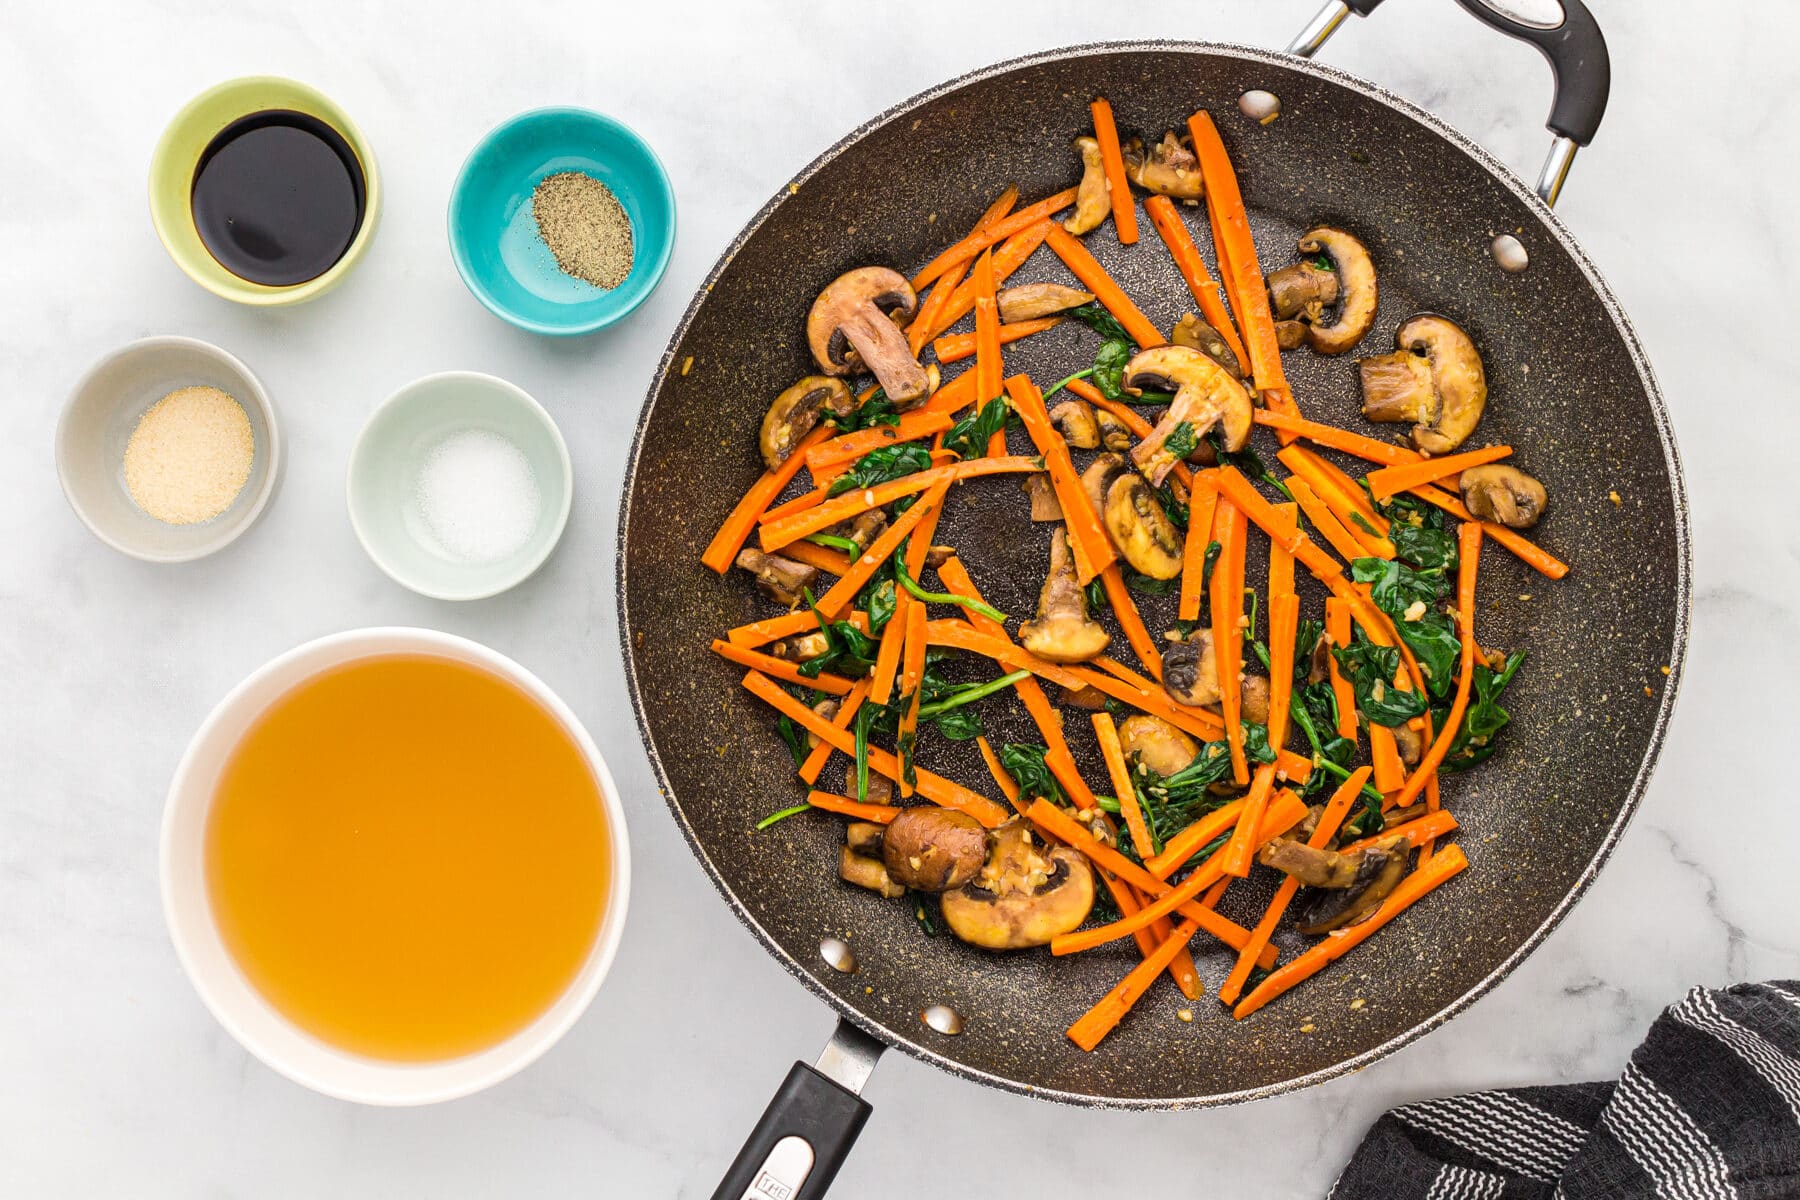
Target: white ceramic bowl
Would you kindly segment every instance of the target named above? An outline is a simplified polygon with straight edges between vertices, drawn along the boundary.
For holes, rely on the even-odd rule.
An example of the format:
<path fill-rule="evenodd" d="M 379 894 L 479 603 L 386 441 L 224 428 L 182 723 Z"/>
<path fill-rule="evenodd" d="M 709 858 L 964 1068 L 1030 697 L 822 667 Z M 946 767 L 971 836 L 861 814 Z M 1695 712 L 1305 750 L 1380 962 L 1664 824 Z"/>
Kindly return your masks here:
<path fill-rule="evenodd" d="M 615 784 L 596 747 L 572 712 L 542 681 L 514 661 L 478 643 L 436 631 L 414 628 L 368 628 L 326 636 L 288 651 L 252 673 L 212 710 L 187 748 L 170 787 L 162 829 L 160 855 L 161 892 L 168 926 L 180 961 L 207 1007 L 233 1037 L 264 1064 L 302 1085 L 340 1099 L 375 1105 L 419 1105 L 462 1097 L 507 1078 L 542 1055 L 575 1023 L 597 993 L 614 957 L 626 916 L 630 883 L 628 835 Z M 239 969 L 217 932 L 205 884 L 204 844 L 207 821 L 218 777 L 242 736 L 272 702 L 299 683 L 326 669 L 372 656 L 398 653 L 435 655 L 480 667 L 517 685 L 562 723 L 589 765 L 602 799 L 609 836 L 609 891 L 601 926 L 585 961 L 566 991 L 532 1024 L 488 1050 L 441 1062 L 409 1063 L 380 1060 L 341 1050 L 298 1028 L 267 1002 Z"/>
<path fill-rule="evenodd" d="M 243 362 L 212 344 L 188 337 L 164 336 L 135 341 L 102 358 L 77 383 L 65 405 L 57 428 L 56 461 L 60 481 L 72 509 L 97 537 L 120 552 L 145 561 L 174 563 L 200 558 L 227 546 L 256 522 L 275 492 L 283 450 L 274 410 L 260 382 Z M 186 386 L 216 386 L 236 399 L 247 414 L 256 447 L 249 477 L 230 508 L 209 521 L 187 525 L 166 524 L 144 513 L 131 498 L 124 481 L 124 451 L 144 411 L 170 392 Z"/>

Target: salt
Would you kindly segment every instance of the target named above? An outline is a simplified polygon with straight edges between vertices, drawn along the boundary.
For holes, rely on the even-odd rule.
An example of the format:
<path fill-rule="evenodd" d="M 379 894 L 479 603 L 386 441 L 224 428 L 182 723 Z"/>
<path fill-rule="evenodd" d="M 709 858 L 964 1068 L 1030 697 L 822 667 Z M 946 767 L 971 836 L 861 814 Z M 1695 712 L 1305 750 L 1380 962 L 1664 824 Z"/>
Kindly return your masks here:
<path fill-rule="evenodd" d="M 470 429 L 445 437 L 426 454 L 415 484 L 416 496 L 427 529 L 447 556 L 471 562 L 493 562 L 510 556 L 528 543 L 539 521 L 541 501 L 535 475 L 527 458 L 513 443 L 493 431 Z"/>

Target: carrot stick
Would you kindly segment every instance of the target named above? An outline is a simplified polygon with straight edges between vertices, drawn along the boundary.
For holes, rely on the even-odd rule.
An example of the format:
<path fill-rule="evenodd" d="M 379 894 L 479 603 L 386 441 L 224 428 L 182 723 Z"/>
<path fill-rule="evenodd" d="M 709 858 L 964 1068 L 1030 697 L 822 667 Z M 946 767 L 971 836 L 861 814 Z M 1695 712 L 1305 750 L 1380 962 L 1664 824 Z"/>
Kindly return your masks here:
<path fill-rule="evenodd" d="M 851 692 L 840 704 L 831 722 L 839 730 L 848 730 L 856 713 L 868 696 L 870 683 L 866 680 L 859 680 Z M 815 783 L 823 767 L 833 751 L 833 746 L 821 740 L 809 753 L 797 772 L 803 781 L 810 785 Z"/>
<path fill-rule="evenodd" d="M 939 363 L 948 364 L 963 360 L 976 353 L 976 333 L 942 335 L 931 344 Z M 1051 328 L 1061 323 L 1062 317 L 1054 315 L 999 325 L 997 332 L 999 344 L 1006 345 Z"/>
<path fill-rule="evenodd" d="M 1100 576 L 1111 607 L 1121 626 L 1134 653 L 1156 679 L 1160 682 L 1162 675 L 1161 655 L 1124 581 L 1121 569 L 1116 562 L 1104 568 Z"/>
<path fill-rule="evenodd" d="M 1145 859 L 1144 864 L 1151 874 L 1160 879 L 1165 879 L 1188 861 L 1201 849 L 1238 824 L 1247 801 L 1240 797 L 1197 819 L 1165 841 L 1165 848 L 1161 853 Z"/>
<path fill-rule="evenodd" d="M 1285 875 L 1264 915 L 1252 932 L 1252 943 L 1243 950 L 1219 993 L 1220 1001 L 1227 1005 L 1235 1004 L 1262 947 L 1266 946 L 1292 898 L 1299 889 L 1299 879 Z M 1354 772 L 1330 797 L 1306 844 L 1318 850 L 1329 845 L 1369 776 L 1369 768 L 1363 767 Z"/>
<path fill-rule="evenodd" d="M 1328 657 L 1328 671 L 1338 714 L 1337 733 L 1354 744 L 1357 737 L 1354 690 L 1349 680 L 1343 673 L 1334 654 Z M 1350 642 L 1350 619 L 1348 606 L 1338 597 L 1328 597 L 1325 603 L 1326 619 L 1326 632 L 1334 647 L 1348 646 Z"/>
<path fill-rule="evenodd" d="M 942 252 L 912 278 L 913 288 L 920 288 L 938 278 L 960 261 L 971 260 L 984 250 L 1015 235 L 1074 203 L 1078 188 L 1069 188 L 1034 204 L 967 236 Z"/>
<path fill-rule="evenodd" d="M 1474 663 L 1479 651 L 1474 635 L 1475 585 L 1483 536 L 1482 525 L 1468 521 L 1459 528 L 1458 613 L 1462 641 L 1461 668 L 1454 700 L 1443 729 L 1439 731 L 1415 770 L 1393 801 L 1394 807 L 1405 807 L 1413 801 L 1439 768 L 1460 727 L 1469 702 Z"/>
<path fill-rule="evenodd" d="M 1176 889 L 1150 874 L 1139 864 L 1096 839 L 1089 829 L 1060 808 L 1039 797 L 1029 807 L 1027 817 L 1047 833 L 1086 855 L 1095 866 L 1118 876 L 1148 896 L 1165 897 Z M 1249 930 L 1189 899 L 1175 905 L 1172 910 L 1199 921 L 1201 927 L 1236 950 L 1248 941 Z M 1276 957 L 1271 951 L 1262 965 L 1272 964 Z M 1293 824 L 1305 815 L 1302 804 Z M 1165 909 L 1146 921 L 1170 911 Z"/>
<path fill-rule="evenodd" d="M 1141 962 L 1118 984 L 1068 1029 L 1067 1037 L 1085 1051 L 1091 1052 L 1118 1024 L 1159 975 L 1200 929 L 1200 923 L 1189 918 L 1151 955 Z"/>
<path fill-rule="evenodd" d="M 1202 987 L 1190 955 L 1184 947 L 1170 961 L 1166 969 L 1185 997 L 1191 1000 L 1199 997 Z M 1122 915 L 1134 915 L 1142 906 L 1142 899 L 1130 885 L 1103 871 L 1096 871 Z M 1152 923 L 1149 927 L 1136 931 L 1133 936 L 1142 958 L 1151 958 L 1172 934 L 1173 929 L 1166 917 Z"/>
<path fill-rule="evenodd" d="M 1261 408 L 1254 413 L 1255 423 L 1282 431 L 1294 433 L 1318 444 L 1342 451 L 1363 459 L 1388 465 L 1397 465 L 1419 461 L 1422 456 L 1397 444 L 1384 442 L 1344 429 Z"/>
<path fill-rule="evenodd" d="M 1358 840 L 1340 848 L 1339 853 L 1348 854 L 1366 849 L 1378 843 L 1396 837 L 1405 836 L 1410 846 L 1417 847 L 1432 839 L 1454 832 L 1460 826 L 1455 817 L 1447 810 L 1440 810 L 1386 829 L 1380 833 Z"/>
<path fill-rule="evenodd" d="M 999 319 L 991 250 L 984 252 L 977 260 L 971 275 L 976 291 L 974 302 L 976 357 L 976 391 L 979 403 L 984 403 L 1001 394 L 1004 374 L 999 337 Z"/>
<path fill-rule="evenodd" d="M 766 676 L 752 669 L 744 678 L 742 686 L 799 725 L 846 754 L 855 754 L 855 737 L 821 717 Z M 916 785 L 919 794 L 936 803 L 965 812 L 988 828 L 996 828 L 1009 817 L 1008 810 L 984 796 L 922 768 L 918 768 Z M 897 782 L 901 766 L 893 755 L 872 745 L 868 751 L 870 767 Z"/>
<path fill-rule="evenodd" d="M 808 632 L 818 628 L 817 617 L 809 610 L 804 609 L 735 627 L 727 632 L 727 641 L 746 648 L 753 648 L 798 633 Z M 861 632 L 868 633 L 868 615 L 855 609 L 848 618 Z"/>
<path fill-rule="evenodd" d="M 854 564 L 816 603 L 817 608 L 832 620 L 853 602 L 857 594 L 884 561 L 890 558 L 901 542 L 932 513 L 942 508 L 950 481 L 940 478 L 928 493 L 887 527 Z"/>
<path fill-rule="evenodd" d="M 994 266 L 996 284 L 1004 283 L 1043 243 L 1049 229 L 1054 223 L 1048 220 L 1040 220 L 1007 238 L 995 251 Z M 975 289 L 972 280 L 965 279 L 953 292 L 928 333 L 931 339 L 943 333 L 972 311 Z"/>
<path fill-rule="evenodd" d="M 1069 668 L 1085 684 L 1139 710 L 1165 719 L 1200 740 L 1214 741 L 1224 739 L 1224 730 L 1216 714 L 1208 710 L 1175 704 L 1160 685 L 1103 656 L 1098 660 L 1111 675 L 1078 666 Z"/>
<path fill-rule="evenodd" d="M 931 336 L 930 332 L 972 262 L 973 255 L 944 274 L 933 286 L 930 294 L 917 313 L 908 329 L 909 347 L 916 358 Z M 984 212 L 972 228 L 972 233 L 980 233 L 1005 217 L 1017 203 L 1018 193 L 1016 186 L 1009 186 Z"/>
<path fill-rule="evenodd" d="M 1503 459 L 1512 455 L 1512 447 L 1505 445 L 1495 445 L 1472 451 L 1426 459 L 1419 462 L 1383 468 L 1370 473 L 1366 478 L 1375 499 L 1384 501 L 1397 492 L 1439 481 L 1467 469 Z"/>
<path fill-rule="evenodd" d="M 1241 648 L 1243 637 L 1243 544 L 1247 539 L 1243 515 L 1230 498 L 1221 496 L 1215 508 L 1214 536 L 1221 548 L 1211 581 L 1211 608 L 1213 643 L 1221 700 L 1221 711 L 1232 758 L 1233 778 L 1242 785 L 1250 779 L 1245 757 L 1241 719 Z"/>
<path fill-rule="evenodd" d="M 1337 561 L 1316 546 L 1306 534 L 1284 518 L 1234 467 L 1227 466 L 1219 469 L 1214 481 L 1223 498 L 1228 498 L 1254 523 L 1289 552 L 1317 578 L 1328 583 L 1342 576 L 1343 568 Z"/>
<path fill-rule="evenodd" d="M 1203 110 L 1190 116 L 1188 126 L 1205 184 L 1205 195 L 1217 250 L 1220 273 L 1238 319 L 1248 355 L 1251 374 L 1259 391 L 1287 388 L 1264 278 L 1259 266 L 1245 206 L 1230 159 L 1209 114 Z"/>
<path fill-rule="evenodd" d="M 1409 906 L 1465 868 L 1468 861 L 1459 847 L 1451 846 L 1431 856 L 1398 885 L 1373 916 L 1348 928 L 1335 931 L 1266 978 L 1233 1009 L 1234 1018 L 1243 1019 L 1295 986 L 1309 978 L 1371 936 Z"/>
<path fill-rule="evenodd" d="M 1390 521 L 1378 513 L 1358 485 L 1334 466 L 1298 445 L 1291 445 L 1279 451 L 1277 457 L 1307 484 L 1370 556 L 1392 559 L 1397 553 L 1388 536 Z"/>
<path fill-rule="evenodd" d="M 1059 935 L 1051 941 L 1051 952 L 1055 957 L 1085 951 L 1129 935 L 1136 929 L 1144 927 L 1157 918 L 1178 910 L 1187 915 L 1198 915 L 1188 910 L 1195 898 L 1223 876 L 1229 846 L 1216 853 L 1173 889 L 1161 883 L 1161 893 L 1134 916 L 1101 926 Z M 1306 805 L 1290 790 L 1284 788 L 1278 801 L 1270 805 L 1253 828 L 1252 851 L 1298 824 L 1306 815 Z M 1208 910 L 1214 920 L 1224 920 Z M 1248 804 L 1243 817 L 1250 816 Z"/>
<path fill-rule="evenodd" d="M 1274 783 L 1274 765 L 1260 765 L 1256 771 L 1239 820 L 1230 839 L 1221 852 L 1221 873 L 1241 878 L 1248 876 L 1255 850 L 1252 843 L 1256 842 Z"/>
<path fill-rule="evenodd" d="M 928 645 L 943 646 L 964 650 L 983 655 L 1014 670 L 1024 669 L 1060 685 L 1078 689 L 1083 683 L 1069 668 L 1040 659 L 1005 639 L 981 634 L 965 622 L 950 620 L 933 620 L 926 623 L 925 632 Z"/>
<path fill-rule="evenodd" d="M 907 608 L 907 620 L 901 670 L 902 691 L 908 702 L 897 725 L 897 750 L 903 765 L 910 760 L 909 741 L 916 737 L 916 732 L 926 654 L 926 640 L 924 634 L 926 622 L 926 605 L 916 602 Z M 903 769 L 900 790 L 902 798 L 909 798 L 914 792 L 914 785 L 905 779 Z"/>
<path fill-rule="evenodd" d="M 1045 241 L 1070 270 L 1119 322 L 1143 349 L 1165 344 L 1165 339 L 1157 328 L 1143 314 L 1080 241 L 1058 225 L 1053 225 L 1047 232 Z"/>
<path fill-rule="evenodd" d="M 1391 797 L 1404 783 L 1406 773 L 1392 729 L 1371 720 L 1368 724 L 1374 778 L 1376 789 Z M 1357 594 L 1352 590 L 1346 594 L 1351 600 L 1349 611 L 1370 641 L 1378 646 L 1391 646 L 1397 643 L 1397 634 L 1391 632 L 1383 614 L 1372 603 L 1356 604 Z M 1400 686 L 1400 680 L 1388 680 L 1389 685 Z M 1393 806 L 1390 798 L 1384 801 L 1384 808 Z M 1412 687 L 1410 679 L 1405 686 Z"/>
<path fill-rule="evenodd" d="M 1183 562 L 1178 605 L 1178 619 L 1186 621 L 1197 621 L 1200 614 L 1200 603 L 1204 587 L 1204 565 L 1216 511 L 1217 493 L 1208 473 L 1204 472 L 1194 478 L 1190 487 L 1188 528 L 1184 539 Z"/>
<path fill-rule="evenodd" d="M 1290 706 L 1295 669 L 1296 645 L 1300 604 L 1298 596 L 1292 592 L 1290 577 L 1288 591 L 1276 593 L 1276 581 L 1271 579 L 1269 635 L 1270 661 L 1270 706 L 1268 724 L 1268 739 L 1271 747 L 1279 751 L 1285 744 L 1291 717 Z"/>
<path fill-rule="evenodd" d="M 821 531 L 870 509 L 888 504 L 904 496 L 915 494 L 939 484 L 993 474 L 1013 472 L 1031 473 L 1043 469 L 1034 457 L 1001 457 L 978 459 L 931 468 L 867 489 L 847 492 L 799 513 L 762 525 L 759 535 L 764 551 L 777 550 L 788 543 Z"/>
<path fill-rule="evenodd" d="M 908 609 L 918 602 L 906 593 L 897 594 L 895 607 L 882 631 L 872 676 L 870 699 L 877 706 L 885 706 L 891 701 L 904 649 Z"/>
<path fill-rule="evenodd" d="M 895 444 L 917 440 L 950 427 L 954 422 L 948 414 L 917 410 L 902 414 L 897 425 L 881 425 L 836 437 L 806 451 L 807 466 L 812 469 L 856 460 L 877 449 Z"/>
<path fill-rule="evenodd" d="M 1090 105 L 1095 133 L 1109 190 L 1117 239 L 1121 245 L 1132 245 L 1139 239 L 1132 194 L 1125 170 L 1116 127 L 1110 103 L 1105 98 L 1096 98 Z"/>
<path fill-rule="evenodd" d="M 1272 542 L 1268 568 L 1268 596 L 1273 616 L 1273 603 L 1277 597 L 1294 595 L 1294 557 L 1280 542 Z M 1272 505 L 1275 512 L 1297 527 L 1298 517 L 1298 506 L 1291 502 Z"/>
<path fill-rule="evenodd" d="M 809 806 L 871 822 L 889 824 L 903 811 L 901 807 L 860 802 L 848 797 L 815 789 L 808 792 L 806 800 Z"/>
<path fill-rule="evenodd" d="M 1494 522 L 1480 521 L 1484 535 L 1493 539 L 1536 570 L 1551 579 L 1561 579 L 1569 573 L 1568 566 L 1512 529 Z M 1427 485 L 1412 489 L 1414 494 L 1466 521 L 1475 520 L 1458 498 Z"/>
<path fill-rule="evenodd" d="M 1147 859 L 1154 853 L 1153 844 L 1114 722 L 1110 714 L 1102 711 L 1092 714 L 1092 723 L 1098 739 L 1100 749 L 1115 790 L 1115 794 L 1135 849 L 1140 859 Z"/>
<path fill-rule="evenodd" d="M 1146 213 L 1169 250 L 1176 265 L 1208 324 L 1214 328 L 1236 356 L 1241 371 L 1249 368 L 1248 356 L 1234 324 L 1226 310 L 1218 283 L 1211 278 L 1198 248 L 1172 200 L 1165 196 L 1153 195 L 1144 200 Z"/>
<path fill-rule="evenodd" d="M 804 540 L 783 546 L 780 556 L 841 577 L 849 572 L 852 566 L 851 560 L 845 552 Z"/>
<path fill-rule="evenodd" d="M 1364 547 L 1337 518 L 1301 476 L 1294 475 L 1283 481 L 1308 519 L 1335 551 L 1347 561 L 1362 557 Z"/>
<path fill-rule="evenodd" d="M 702 553 L 701 562 L 721 575 L 729 570 L 742 546 L 756 526 L 758 518 L 794 477 L 805 462 L 805 452 L 828 438 L 832 430 L 820 425 L 806 435 L 791 454 L 775 470 L 766 470 L 744 495 Z"/>
<path fill-rule="evenodd" d="M 1044 468 L 1049 475 L 1065 518 L 1077 567 L 1078 581 L 1084 586 L 1116 559 L 1116 552 L 1075 471 L 1067 443 L 1049 422 L 1042 395 L 1027 376 L 1015 375 L 1006 381 L 1006 391 L 1028 434 L 1041 455 Z"/>
<path fill-rule="evenodd" d="M 853 681 L 845 677 L 824 672 L 815 677 L 808 677 L 801 674 L 796 665 L 788 661 L 745 648 L 724 640 L 715 639 L 710 645 L 713 652 L 734 663 L 750 667 L 781 680 L 836 696 L 847 695 L 854 685 Z"/>
<path fill-rule="evenodd" d="M 1020 800 L 1020 788 L 1003 766 L 985 735 L 978 735 L 977 740 L 978 746 L 992 778 L 1003 795 L 1021 816 L 1025 815 L 1026 807 Z"/>

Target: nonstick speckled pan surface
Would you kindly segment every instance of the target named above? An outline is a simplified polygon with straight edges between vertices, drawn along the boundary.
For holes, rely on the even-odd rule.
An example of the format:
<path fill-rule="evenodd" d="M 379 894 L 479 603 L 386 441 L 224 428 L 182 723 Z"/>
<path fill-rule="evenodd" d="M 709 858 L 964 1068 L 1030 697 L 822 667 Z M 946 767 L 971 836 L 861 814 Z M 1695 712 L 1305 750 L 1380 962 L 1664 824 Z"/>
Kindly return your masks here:
<path fill-rule="evenodd" d="M 688 311 L 662 362 L 638 430 L 620 525 L 622 638 L 644 741 L 675 817 L 726 899 L 780 961 L 849 1018 L 891 1044 L 974 1080 L 1054 1099 L 1107 1106 L 1174 1107 L 1241 1100 L 1309 1084 L 1368 1063 L 1446 1020 L 1506 974 L 1568 912 L 1620 835 L 1649 778 L 1679 680 L 1688 616 L 1689 534 L 1676 450 L 1649 367 L 1618 305 L 1568 234 L 1514 175 L 1426 112 L 1341 71 L 1266 52 L 1223 45 L 1155 42 L 1078 47 L 993 66 L 908 101 L 847 137 L 795 177 L 728 248 Z M 1492 398 L 1474 443 L 1505 442 L 1550 491 L 1550 512 L 1533 536 L 1574 566 L 1570 577 L 1552 584 L 1489 542 L 1482 564 L 1478 633 L 1483 644 L 1531 651 L 1505 702 L 1515 721 L 1492 761 L 1443 785 L 1472 867 L 1322 975 L 1240 1023 L 1213 999 L 1232 960 L 1216 943 L 1194 943 L 1208 995 L 1189 1006 L 1162 980 L 1095 1054 L 1075 1049 L 1063 1031 L 1136 961 L 1130 942 L 1058 961 L 1043 950 L 999 957 L 921 932 L 909 911 L 835 879 L 842 820 L 807 813 L 755 834 L 755 821 L 804 797 L 768 711 L 738 688 L 743 671 L 708 653 L 712 636 L 773 611 L 739 571 L 722 579 L 698 564 L 699 551 L 759 472 L 755 429 L 774 394 L 811 369 L 802 329 L 812 297 L 842 270 L 873 263 L 913 271 L 959 235 L 1008 183 L 1029 203 L 1077 180 L 1071 139 L 1089 129 L 1088 99 L 1108 95 L 1122 131 L 1155 137 L 1199 106 L 1213 111 L 1239 171 L 1266 270 L 1292 261 L 1292 236 L 1313 222 L 1343 225 L 1371 246 L 1383 294 L 1375 330 L 1356 354 L 1385 352 L 1401 319 L 1428 308 L 1461 321 L 1484 354 Z M 958 488 L 935 540 L 956 545 L 988 600 L 1013 616 L 1029 615 L 1045 568 L 1049 526 L 1032 526 L 1015 477 Z M 1109 222 L 1086 243 L 1162 329 L 1193 305 L 1149 223 L 1135 248 L 1119 247 Z M 1283 358 L 1307 414 L 1361 430 L 1353 355 L 1328 360 L 1300 350 Z M 1068 324 L 1008 349 L 1008 366 L 1046 384 L 1090 363 L 1096 337 Z M 964 783 L 987 783 L 974 747 L 924 735 L 921 760 Z M 992 740 L 1041 741 L 1016 700 L 985 704 Z M 1524 275 L 1502 274 L 1487 245 L 1501 231 L 1517 232 L 1532 256 Z M 1282 118 L 1264 128 L 1238 113 L 1235 98 L 1252 87 L 1280 95 Z M 854 976 L 833 972 L 817 954 L 824 936 L 847 938 L 863 965 Z M 1070 739 L 1095 782 L 1102 776 L 1085 715 L 1070 709 Z M 930 1031 L 917 1014 L 945 1002 L 968 1017 L 960 1037 Z M 1260 912 L 1265 893 L 1240 884 L 1222 908 L 1247 924 Z M 1045 249 L 1013 281 L 1068 278 Z M 1139 600 L 1153 629 L 1172 621 L 1172 600 Z M 1249 579 L 1260 587 L 1265 540 L 1254 538 Z M 1210 262 L 1203 210 L 1186 211 Z M 828 767 L 823 786 L 841 787 L 841 756 Z"/>

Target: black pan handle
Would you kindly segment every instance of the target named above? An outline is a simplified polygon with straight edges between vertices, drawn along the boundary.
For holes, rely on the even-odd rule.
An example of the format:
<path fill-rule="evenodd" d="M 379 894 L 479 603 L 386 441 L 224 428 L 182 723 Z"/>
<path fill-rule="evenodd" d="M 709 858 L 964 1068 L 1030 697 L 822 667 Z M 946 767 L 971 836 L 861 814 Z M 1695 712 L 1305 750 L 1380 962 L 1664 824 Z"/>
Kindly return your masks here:
<path fill-rule="evenodd" d="M 1536 189 L 1547 204 L 1554 205 L 1579 147 L 1589 144 L 1597 131 L 1605 111 L 1610 89 L 1610 60 L 1603 34 L 1583 0 L 1456 0 L 1463 8 L 1491 27 L 1538 48 L 1551 65 L 1554 83 L 1553 102 L 1547 126 L 1556 136 Z M 1367 17 L 1383 0 L 1331 0 L 1289 47 L 1290 52 L 1310 59 L 1352 13 Z"/>
<path fill-rule="evenodd" d="M 814 1066 L 796 1062 L 713 1195 L 713 1200 L 817 1200 L 823 1198 L 873 1110 L 858 1094 L 884 1048 L 882 1043 L 842 1020 Z"/>

